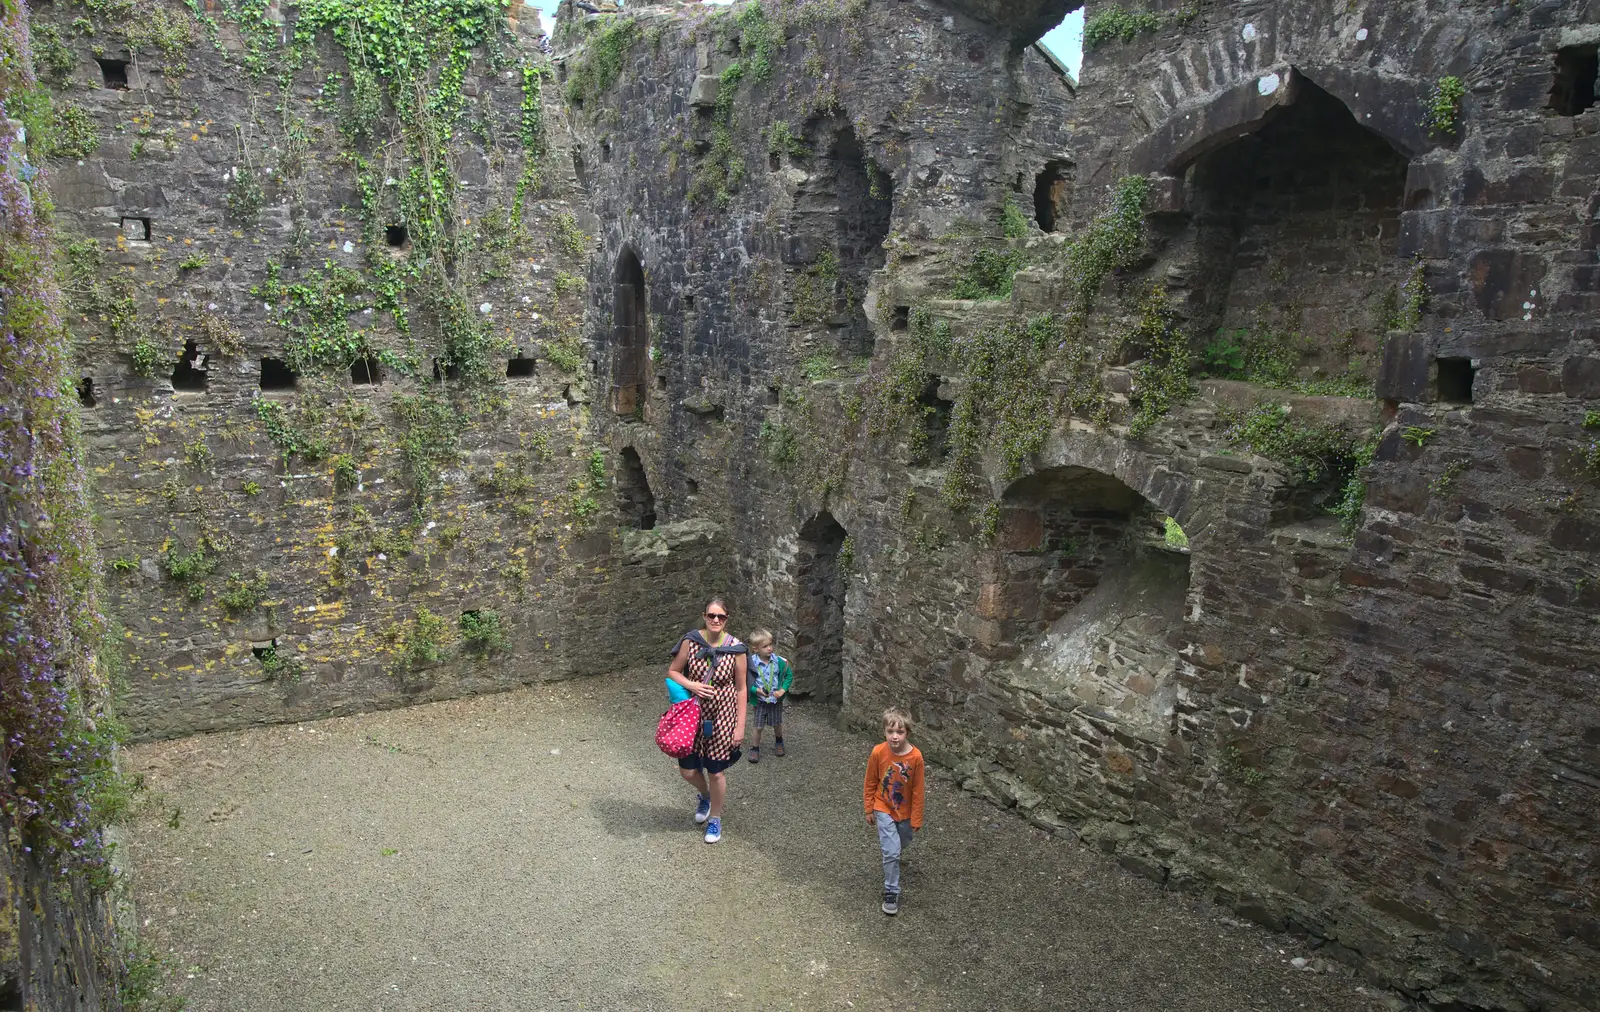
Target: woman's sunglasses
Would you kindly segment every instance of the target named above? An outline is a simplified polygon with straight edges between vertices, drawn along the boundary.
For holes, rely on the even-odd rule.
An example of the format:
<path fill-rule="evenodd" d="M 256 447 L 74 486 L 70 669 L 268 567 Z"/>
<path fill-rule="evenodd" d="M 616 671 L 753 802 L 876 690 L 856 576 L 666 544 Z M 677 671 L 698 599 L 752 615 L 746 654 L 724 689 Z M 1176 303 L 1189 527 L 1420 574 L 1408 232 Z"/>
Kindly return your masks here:
<path fill-rule="evenodd" d="M 712 613 L 708 612 L 704 614 L 708 621 L 725 621 L 729 616 L 725 613 Z"/>

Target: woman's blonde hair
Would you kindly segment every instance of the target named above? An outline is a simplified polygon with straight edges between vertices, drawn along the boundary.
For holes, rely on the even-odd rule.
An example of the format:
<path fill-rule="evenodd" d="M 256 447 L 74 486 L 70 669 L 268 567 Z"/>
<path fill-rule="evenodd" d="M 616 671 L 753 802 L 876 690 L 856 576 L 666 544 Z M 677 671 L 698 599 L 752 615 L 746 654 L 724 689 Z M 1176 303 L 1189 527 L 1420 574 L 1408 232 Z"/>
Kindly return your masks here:
<path fill-rule="evenodd" d="M 749 646 L 758 649 L 766 645 L 774 643 L 774 638 L 773 634 L 770 630 L 763 628 L 758 628 L 749 633 L 746 639 Z"/>
<path fill-rule="evenodd" d="M 897 707 L 890 707 L 883 712 L 883 725 L 885 729 L 902 728 L 909 732 L 911 724 L 911 717 L 907 712 Z"/>

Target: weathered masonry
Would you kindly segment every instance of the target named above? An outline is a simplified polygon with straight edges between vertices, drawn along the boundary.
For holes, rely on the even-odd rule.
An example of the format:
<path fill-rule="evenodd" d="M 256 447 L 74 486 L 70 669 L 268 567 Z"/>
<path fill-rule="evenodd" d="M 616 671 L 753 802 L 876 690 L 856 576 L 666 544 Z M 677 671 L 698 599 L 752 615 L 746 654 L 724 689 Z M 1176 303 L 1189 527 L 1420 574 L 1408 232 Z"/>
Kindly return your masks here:
<path fill-rule="evenodd" d="M 770 625 L 797 664 L 798 686 L 862 725 L 891 702 L 912 708 L 922 746 L 982 793 L 1053 831 L 1075 832 L 1135 871 L 1300 934 L 1377 980 L 1442 1009 L 1569 1010 L 1600 1007 L 1596 813 L 1600 810 L 1600 345 L 1598 9 L 1593 3 L 1252 1 L 1090 8 L 1082 83 L 1032 43 L 1069 12 L 1068 0 L 763 0 L 719 7 L 673 2 L 563 4 L 550 41 L 521 10 L 473 5 L 428 43 L 392 37 L 345 5 L 138 4 L 131 19 L 58 0 L 33 12 L 34 47 L 57 125 L 47 169 L 79 358 L 79 407 L 97 484 L 107 597 L 124 631 L 135 731 L 161 736 L 402 703 L 658 661 L 710 592 L 728 593 L 741 626 Z"/>

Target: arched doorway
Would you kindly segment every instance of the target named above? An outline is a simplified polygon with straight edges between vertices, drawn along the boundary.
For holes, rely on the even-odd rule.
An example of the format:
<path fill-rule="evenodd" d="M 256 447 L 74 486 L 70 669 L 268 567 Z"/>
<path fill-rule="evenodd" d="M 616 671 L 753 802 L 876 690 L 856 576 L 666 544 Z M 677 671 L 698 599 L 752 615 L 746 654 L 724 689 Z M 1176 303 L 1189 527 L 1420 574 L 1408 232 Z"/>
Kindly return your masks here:
<path fill-rule="evenodd" d="M 843 652 L 846 579 L 838 557 L 848 534 L 829 512 L 823 512 L 801 527 L 797 567 L 795 617 L 795 692 L 812 698 L 830 707 L 837 707 L 843 704 Z"/>
<path fill-rule="evenodd" d="M 618 259 L 614 275 L 614 309 L 612 335 L 612 378 L 611 403 L 616 414 L 623 416 L 642 415 L 647 387 L 649 337 L 648 304 L 644 273 L 640 260 L 631 248 L 625 247 Z"/>

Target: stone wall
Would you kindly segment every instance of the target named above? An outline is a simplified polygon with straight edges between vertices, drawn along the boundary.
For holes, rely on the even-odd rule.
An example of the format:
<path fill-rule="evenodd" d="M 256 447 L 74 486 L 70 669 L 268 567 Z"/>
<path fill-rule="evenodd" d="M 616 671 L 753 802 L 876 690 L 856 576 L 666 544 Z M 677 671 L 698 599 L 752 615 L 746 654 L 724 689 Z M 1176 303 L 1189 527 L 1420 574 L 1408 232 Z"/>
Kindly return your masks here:
<path fill-rule="evenodd" d="M 1055 830 L 1076 832 L 1135 870 L 1300 933 L 1374 977 L 1443 1007 L 1576 1009 L 1597 1003 L 1593 852 L 1596 770 L 1590 444 L 1591 339 L 1586 330 L 1594 112 L 1544 110 L 1562 47 L 1592 45 L 1583 5 L 1489 5 L 1157 4 L 1158 28 L 1092 51 L 1080 87 L 977 4 L 810 2 L 720 12 L 672 4 L 637 5 L 637 34 L 614 86 L 572 112 L 601 226 L 597 293 L 626 249 L 643 262 L 658 354 L 643 418 L 596 417 L 631 440 L 668 489 L 724 522 L 737 549 L 741 617 L 779 629 L 780 649 L 805 657 L 841 652 L 845 719 L 869 726 L 885 704 L 911 705 L 925 749 L 965 772 L 967 785 Z M 888 203 L 884 266 L 859 285 L 830 206 L 859 228 L 883 212 Z M 828 612 L 810 574 L 820 531 L 838 525 L 847 586 Z M 611 24 L 567 7 L 555 59 L 575 73 Z M 1128 174 L 1145 177 L 1136 250 L 1119 247 L 1107 195 Z M 1160 399 L 1178 334 L 1199 378 L 1174 407 Z M 1465 82 L 1455 120 L 1430 132 L 1424 111 L 1445 77 Z M 609 321 L 597 294 L 588 334 L 603 358 Z M 1217 329 L 1253 336 L 1231 366 Z M 1350 533 L 1327 513 L 1353 487 Z M 1321 440 L 1299 456 L 1272 432 Z M 1162 537 L 1168 516 L 1187 534 L 1187 551 Z M 866 176 L 868 200 L 837 180 Z M 857 299 L 873 339 L 855 338 Z"/>
<path fill-rule="evenodd" d="M 448 137 L 417 133 L 406 104 L 310 26 L 320 6 L 268 10 L 268 21 L 193 22 L 188 44 L 124 54 L 115 24 L 77 34 L 69 8 L 45 14 L 66 54 L 56 94 L 94 120 L 100 148 L 52 163 L 84 337 L 84 415 L 99 456 L 104 541 L 135 672 L 134 720 L 152 735 L 388 704 L 654 660 L 710 589 L 733 583 L 738 629 L 769 624 L 799 663 L 798 684 L 864 727 L 885 704 L 911 706 L 917 741 L 979 791 L 1054 831 L 1075 832 L 1137 872 L 1226 903 L 1442 1008 L 1575 1009 L 1600 1003 L 1592 864 L 1597 799 L 1595 432 L 1593 195 L 1599 182 L 1588 4 L 1155 3 L 1152 28 L 1093 50 L 1080 86 L 1029 43 L 1065 5 L 936 0 L 787 0 L 753 7 L 636 2 L 625 17 L 563 6 L 550 61 L 515 27 L 480 40 L 461 64 L 461 102 Z M 508 641 L 460 639 L 492 610 Z M 293 387 L 267 360 L 304 366 Z"/>
<path fill-rule="evenodd" d="M 612 486 L 623 477 L 640 502 L 650 498 L 650 468 L 622 468 L 627 440 L 605 441 L 587 422 L 597 381 L 576 335 L 594 227 L 577 180 L 535 21 L 495 23 L 479 45 L 457 44 L 465 65 L 452 112 L 443 61 L 417 78 L 434 91 L 421 127 L 394 78 L 355 69 L 329 30 L 304 31 L 324 7 L 273 7 L 260 23 L 222 6 L 198 21 L 179 5 L 142 5 L 130 26 L 93 7 L 44 6 L 34 22 L 60 56 L 47 78 L 57 106 L 86 120 L 97 145 L 50 160 L 80 348 L 82 418 L 96 461 L 102 547 L 135 687 L 124 711 L 136 735 L 160 735 L 367 708 L 602 671 L 660 657 L 723 579 L 723 535 L 680 500 L 662 499 L 649 544 L 626 545 L 618 532 L 644 523 Z"/>

